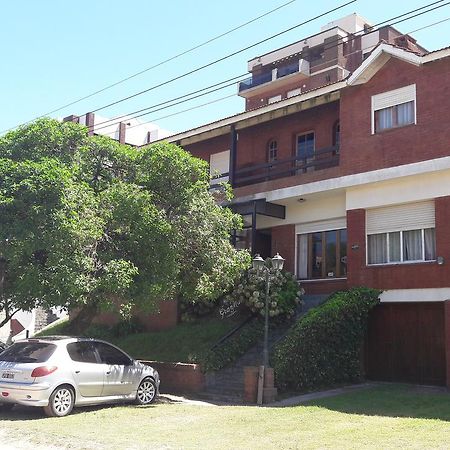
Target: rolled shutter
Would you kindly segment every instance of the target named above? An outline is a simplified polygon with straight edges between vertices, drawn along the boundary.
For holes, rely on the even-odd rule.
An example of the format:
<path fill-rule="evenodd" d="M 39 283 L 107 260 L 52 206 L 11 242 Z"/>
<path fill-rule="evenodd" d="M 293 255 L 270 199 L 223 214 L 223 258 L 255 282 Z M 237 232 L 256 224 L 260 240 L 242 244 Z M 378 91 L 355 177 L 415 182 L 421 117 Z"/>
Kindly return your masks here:
<path fill-rule="evenodd" d="M 296 234 L 306 234 L 310 233 L 326 231 L 342 229 L 346 228 L 346 217 L 339 217 L 341 218 L 336 218 L 319 221 L 305 223 L 296 225 Z"/>
<path fill-rule="evenodd" d="M 366 230 L 367 234 L 373 234 L 397 231 L 403 231 L 426 228 L 435 228 L 435 207 L 434 200 L 429 201 L 404 204 L 366 210 Z"/>
<path fill-rule="evenodd" d="M 404 87 L 372 96 L 372 111 L 375 111 L 404 103 L 411 101 L 415 101 L 416 97 L 416 85 L 412 84 Z"/>

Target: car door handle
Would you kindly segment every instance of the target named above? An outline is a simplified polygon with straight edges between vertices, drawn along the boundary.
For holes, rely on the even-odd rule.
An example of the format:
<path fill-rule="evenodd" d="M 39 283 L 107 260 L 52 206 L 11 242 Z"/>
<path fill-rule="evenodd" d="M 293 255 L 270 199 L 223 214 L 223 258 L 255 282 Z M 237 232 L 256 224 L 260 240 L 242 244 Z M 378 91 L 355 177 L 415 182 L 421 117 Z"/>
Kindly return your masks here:
<path fill-rule="evenodd" d="M 78 374 L 80 373 L 80 370 L 76 370 L 75 373 Z"/>
<path fill-rule="evenodd" d="M 107 371 L 106 374 L 106 375 L 110 375 L 111 373 L 111 371 Z"/>

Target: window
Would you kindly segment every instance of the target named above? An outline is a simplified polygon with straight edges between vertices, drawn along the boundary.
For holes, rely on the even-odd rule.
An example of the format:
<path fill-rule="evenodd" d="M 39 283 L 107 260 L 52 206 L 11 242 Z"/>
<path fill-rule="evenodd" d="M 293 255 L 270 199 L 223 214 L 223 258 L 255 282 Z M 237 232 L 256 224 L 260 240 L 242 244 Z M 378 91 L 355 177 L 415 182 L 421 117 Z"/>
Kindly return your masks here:
<path fill-rule="evenodd" d="M 291 90 L 287 92 L 287 98 L 290 98 L 297 95 L 301 94 L 301 88 L 298 88 Z"/>
<path fill-rule="evenodd" d="M 375 112 L 375 132 L 377 132 L 392 128 L 395 128 L 415 123 L 414 122 L 414 101 L 410 101 L 405 103 L 382 109 Z"/>
<path fill-rule="evenodd" d="M 435 236 L 435 219 L 434 200 L 416 203 L 397 205 L 367 210 L 366 215 L 367 249 L 367 261 L 368 265 L 430 261 L 436 259 Z"/>
<path fill-rule="evenodd" d="M 427 229 L 421 229 L 383 233 L 368 235 L 368 265 L 379 264 L 428 261 L 436 260 L 435 239 L 435 228 L 429 228 Z"/>
<path fill-rule="evenodd" d="M 333 133 L 332 138 L 333 146 L 339 147 L 340 143 L 340 124 L 339 120 L 335 122 L 333 126 Z"/>
<path fill-rule="evenodd" d="M 268 100 L 268 104 L 271 104 L 281 100 L 282 99 L 281 95 L 276 95 L 278 96 L 269 97 Z"/>
<path fill-rule="evenodd" d="M 1 361 L 20 363 L 42 363 L 47 361 L 56 349 L 56 345 L 52 344 L 31 342 L 18 342 L 20 343 L 15 343 L 4 351 L 1 356 Z"/>
<path fill-rule="evenodd" d="M 90 342 L 83 342 L 79 342 L 71 343 L 67 345 L 67 350 L 71 359 L 74 361 L 88 363 L 98 363 L 96 356 L 95 350 Z"/>
<path fill-rule="evenodd" d="M 277 160 L 277 141 L 275 140 L 270 140 L 268 146 L 267 162 L 272 162 Z"/>
<path fill-rule="evenodd" d="M 308 133 L 302 134 L 297 136 L 297 156 L 302 159 L 308 159 L 314 157 L 315 141 L 315 135 L 313 131 Z"/>
<path fill-rule="evenodd" d="M 95 345 L 99 353 L 102 362 L 106 364 L 113 365 L 131 365 L 132 363 L 131 359 L 125 354 L 118 349 L 112 346 L 102 342 L 96 342 Z"/>
<path fill-rule="evenodd" d="M 229 177 L 228 174 L 229 170 L 230 156 L 230 152 L 231 151 L 227 150 L 222 152 L 216 153 L 210 155 L 210 174 L 212 179 L 210 184 L 217 184 L 221 182 L 228 181 Z"/>
<path fill-rule="evenodd" d="M 414 84 L 394 90 L 372 96 L 372 134 L 380 132 L 389 129 L 401 127 L 407 125 L 416 123 L 416 85 Z"/>
<path fill-rule="evenodd" d="M 297 238 L 297 277 L 301 279 L 320 279 L 345 277 L 347 274 L 347 229 L 341 229 L 339 230 L 330 230 L 298 235 Z"/>

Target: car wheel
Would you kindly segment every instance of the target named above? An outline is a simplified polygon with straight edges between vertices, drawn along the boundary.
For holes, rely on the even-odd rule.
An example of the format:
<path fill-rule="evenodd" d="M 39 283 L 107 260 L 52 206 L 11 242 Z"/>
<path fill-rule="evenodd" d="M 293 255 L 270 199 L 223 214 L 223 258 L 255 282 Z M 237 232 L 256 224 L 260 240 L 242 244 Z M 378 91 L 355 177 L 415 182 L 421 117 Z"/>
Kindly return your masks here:
<path fill-rule="evenodd" d="M 68 415 L 72 411 L 74 404 L 74 392 L 72 388 L 68 386 L 60 386 L 54 390 L 50 397 L 48 406 L 44 406 L 44 410 L 47 415 L 51 417 L 62 417 Z"/>
<path fill-rule="evenodd" d="M 139 405 L 146 405 L 150 404 L 155 400 L 157 392 L 156 385 L 153 379 L 149 378 L 144 378 L 146 379 L 142 380 L 138 388 L 135 402 Z"/>

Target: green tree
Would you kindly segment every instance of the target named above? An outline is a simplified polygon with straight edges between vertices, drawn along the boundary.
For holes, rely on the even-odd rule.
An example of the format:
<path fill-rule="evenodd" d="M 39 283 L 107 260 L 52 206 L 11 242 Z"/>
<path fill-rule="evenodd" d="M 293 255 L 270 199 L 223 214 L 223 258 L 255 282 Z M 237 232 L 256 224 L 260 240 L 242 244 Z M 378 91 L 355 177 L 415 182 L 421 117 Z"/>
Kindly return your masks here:
<path fill-rule="evenodd" d="M 72 332 L 81 332 L 101 309 L 114 306 L 127 316 L 135 306 L 150 309 L 159 301 L 179 295 L 191 301 L 212 301 L 230 287 L 236 274 L 249 263 L 249 255 L 233 249 L 229 241 L 230 230 L 239 226 L 239 217 L 217 205 L 209 191 L 209 176 L 206 164 L 174 145 L 163 143 L 138 150 L 101 136 L 87 136 L 86 129 L 76 124 L 43 119 L 0 138 L 0 307 L 10 318 L 17 309 L 29 309 L 38 304 L 79 309 Z"/>

